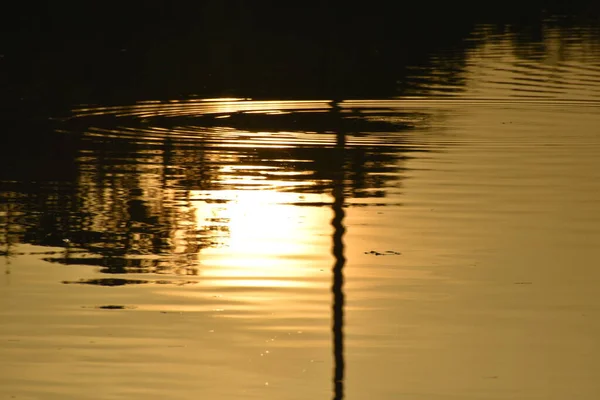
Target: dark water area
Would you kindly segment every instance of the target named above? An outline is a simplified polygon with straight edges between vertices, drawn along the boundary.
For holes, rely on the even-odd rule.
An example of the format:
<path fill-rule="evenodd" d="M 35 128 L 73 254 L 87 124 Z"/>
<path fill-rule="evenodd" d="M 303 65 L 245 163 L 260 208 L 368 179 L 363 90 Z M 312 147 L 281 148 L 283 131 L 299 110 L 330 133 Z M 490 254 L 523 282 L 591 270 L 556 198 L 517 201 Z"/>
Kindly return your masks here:
<path fill-rule="evenodd" d="M 3 102 L 7 105 L 54 115 L 74 103 L 125 104 L 142 100 L 176 99 L 194 96 L 202 98 L 225 97 L 289 100 L 307 99 L 380 98 L 402 95 L 404 78 L 411 66 L 427 63 L 432 53 L 443 51 L 449 68 L 444 68 L 448 80 L 461 79 L 458 73 L 468 50 L 476 45 L 476 39 L 465 40 L 477 24 L 492 23 L 514 34 L 514 41 L 543 44 L 543 25 L 593 27 L 598 24 L 598 6 L 591 2 L 530 2 L 517 8 L 500 4 L 470 5 L 386 2 L 364 3 L 352 7 L 337 1 L 290 3 L 271 1 L 200 1 L 185 6 L 162 2 L 127 3 L 114 6 L 93 4 L 57 5 L 53 3 L 32 7 L 25 5 L 4 22 L 1 65 L 3 72 Z"/>
<path fill-rule="evenodd" d="M 600 304 L 597 295 L 600 254 L 600 12 L 595 2 L 536 1 L 520 8 L 499 3 L 471 6 L 376 2 L 352 7 L 338 2 L 202 1 L 186 4 L 149 1 L 143 3 L 18 5 L 21 10 L 5 18 L 0 46 L 0 135 L 0 398 L 54 399 L 225 398 L 538 399 L 598 399 Z"/>

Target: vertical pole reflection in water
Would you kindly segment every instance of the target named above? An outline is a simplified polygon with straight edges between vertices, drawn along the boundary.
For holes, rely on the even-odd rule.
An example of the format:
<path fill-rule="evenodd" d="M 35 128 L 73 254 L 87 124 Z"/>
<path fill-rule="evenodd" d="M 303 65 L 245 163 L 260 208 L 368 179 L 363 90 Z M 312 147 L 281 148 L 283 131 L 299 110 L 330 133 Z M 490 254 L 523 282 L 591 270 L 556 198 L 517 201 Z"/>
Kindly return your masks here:
<path fill-rule="evenodd" d="M 335 260 L 333 268 L 333 282 L 332 286 L 333 302 L 332 308 L 333 316 L 332 326 L 333 340 L 334 368 L 333 386 L 334 392 L 333 400 L 341 400 L 344 396 L 344 371 L 345 367 L 344 354 L 344 338 L 343 334 L 344 314 L 344 297 L 343 286 L 344 282 L 343 269 L 345 264 L 343 236 L 345 232 L 345 228 L 343 224 L 344 212 L 343 208 L 344 204 L 344 158 L 345 134 L 342 129 L 338 129 L 334 159 L 333 197 L 334 201 L 332 205 L 334 216 L 331 222 L 334 229 L 333 236 L 333 246 L 332 250 Z M 337 105 L 334 101 L 332 113 L 337 113 L 338 109 Z"/>

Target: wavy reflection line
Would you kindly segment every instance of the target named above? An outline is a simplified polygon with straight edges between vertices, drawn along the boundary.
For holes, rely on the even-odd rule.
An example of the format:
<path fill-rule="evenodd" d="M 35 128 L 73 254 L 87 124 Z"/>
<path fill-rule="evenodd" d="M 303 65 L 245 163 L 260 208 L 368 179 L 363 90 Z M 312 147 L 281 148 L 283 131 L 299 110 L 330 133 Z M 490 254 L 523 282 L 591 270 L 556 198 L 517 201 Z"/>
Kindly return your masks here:
<path fill-rule="evenodd" d="M 333 181 L 333 193 L 334 201 L 332 205 L 334 216 L 331 222 L 334 229 L 333 234 L 333 246 L 332 250 L 335 260 L 333 268 L 333 282 L 332 286 L 333 302 L 332 309 L 333 319 L 332 323 L 334 368 L 333 380 L 334 400 L 341 400 L 344 396 L 344 374 L 345 370 L 344 347 L 344 335 L 343 331 L 344 323 L 344 308 L 345 298 L 343 288 L 344 282 L 343 269 L 345 262 L 343 236 L 345 232 L 343 221 L 345 215 L 344 210 L 344 173 L 343 164 L 344 158 L 345 136 L 344 131 L 338 131 L 335 158 L 336 175 Z"/>

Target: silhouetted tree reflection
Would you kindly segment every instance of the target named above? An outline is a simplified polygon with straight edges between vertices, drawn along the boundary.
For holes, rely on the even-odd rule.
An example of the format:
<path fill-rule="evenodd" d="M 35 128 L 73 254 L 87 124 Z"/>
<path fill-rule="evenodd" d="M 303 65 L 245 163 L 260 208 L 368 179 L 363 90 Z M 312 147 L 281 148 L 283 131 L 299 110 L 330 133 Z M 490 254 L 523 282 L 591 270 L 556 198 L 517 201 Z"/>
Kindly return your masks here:
<path fill-rule="evenodd" d="M 214 218 L 198 223 L 192 192 L 241 188 L 235 178 L 260 179 L 265 183 L 282 179 L 266 170 L 297 173 L 284 178 L 295 193 L 332 193 L 341 166 L 344 173 L 343 195 L 347 199 L 382 198 L 391 187 L 402 184 L 402 170 L 413 151 L 423 151 L 402 140 L 402 134 L 385 136 L 386 132 L 405 132 L 423 123 L 423 116 L 405 114 L 393 121 L 386 110 L 382 115 L 365 113 L 359 108 L 336 113 L 315 111 L 266 114 L 235 112 L 219 115 L 181 115 L 145 114 L 106 118 L 82 118 L 60 128 L 70 133 L 49 136 L 50 122 L 38 122 L 13 134 L 15 146 L 0 146 L 2 244 L 23 242 L 64 247 L 67 240 L 103 256 L 89 262 L 110 273 L 145 272 L 193 274 L 202 248 L 221 245 L 228 234 L 227 221 Z M 401 5 L 392 6 L 382 23 L 378 19 L 379 11 L 369 6 L 362 13 L 330 3 L 319 6 L 317 29 L 300 33 L 296 29 L 305 26 L 309 8 L 290 13 L 289 20 L 278 20 L 269 26 L 270 9 L 239 2 L 232 8 L 211 0 L 198 6 L 207 24 L 155 25 L 152 18 L 136 21 L 143 29 L 122 37 L 117 34 L 129 20 L 120 15 L 117 28 L 106 44 L 88 28 L 78 40 L 55 26 L 48 38 L 68 39 L 64 51 L 25 54 L 21 46 L 11 47 L 6 59 L 22 54 L 24 60 L 49 62 L 76 47 L 65 59 L 86 63 L 107 56 L 98 64 L 102 70 L 94 89 L 82 84 L 83 90 L 98 90 L 98 95 L 72 97 L 117 102 L 124 98 L 108 84 L 108 96 L 102 83 L 121 82 L 137 98 L 151 97 L 166 99 L 179 97 L 184 84 L 198 94 L 225 95 L 230 85 L 234 94 L 271 98 L 308 97 L 336 98 L 460 92 L 465 85 L 468 53 L 484 42 L 497 40 L 495 32 L 522 32 L 501 40 L 524 60 L 531 49 L 539 56 L 541 41 L 547 54 L 549 45 L 546 25 L 561 42 L 561 28 L 572 22 L 545 22 L 535 6 L 524 11 L 535 16 L 532 22 L 488 28 L 463 41 L 480 19 L 466 14 L 438 40 L 422 37 L 413 44 L 407 34 L 424 28 L 416 22 L 405 28 L 396 20 L 409 21 L 413 16 Z M 7 92 L 65 93 L 72 87 L 89 81 L 70 64 L 63 70 L 55 65 L 26 81 L 16 79 Z M 250 137 L 282 132 L 308 136 L 280 149 L 265 142 L 244 146 L 239 144 Z M 350 139 L 341 161 L 332 158 L 334 143 L 323 139 L 345 131 Z M 587 45 L 597 44 L 597 29 L 587 24 L 580 35 Z M 154 59 L 149 69 L 137 74 L 140 60 Z M 154 39 L 169 32 L 168 26 L 175 27 L 164 41 L 140 40 L 146 35 Z M 354 23 L 363 21 L 371 29 L 345 30 Z M 110 66 L 117 56 L 129 74 Z M 177 102 L 163 101 L 164 109 L 174 108 Z M 208 203 L 228 200 L 207 197 L 201 201 Z M 23 39 L 28 44 L 37 36 L 26 33 Z M 177 14 L 172 7 L 165 6 L 169 18 Z M 180 65 L 190 66 L 179 74 L 172 73 Z M 136 13 L 135 7 L 125 6 L 124 14 Z M 189 40 L 172 46 L 184 33 Z M 88 41 L 93 47 L 74 46 Z M 512 22 L 511 12 L 501 17 Z M 225 21 L 221 30 L 210 30 Z M 227 147 L 220 143 L 229 134 Z M 233 17 L 211 19 L 209 15 Z M 272 36 L 281 27 L 282 36 Z M 44 50 L 47 42 L 35 44 Z M 363 83 L 360 78 L 367 75 L 371 78 Z M 560 49 L 568 55 L 569 45 Z M 54 86 L 65 84 L 64 92 Z M 60 22 L 66 16 L 57 11 Z M 272 4 L 279 11 L 284 5 Z M 24 28 L 19 25 L 14 37 Z M 205 92 L 197 89 L 208 84 Z M 286 85 L 267 84 L 281 81 Z"/>
<path fill-rule="evenodd" d="M 302 132 L 291 132 L 299 142 L 282 148 L 269 146 L 259 141 L 249 147 L 239 143 L 235 136 L 224 146 L 218 128 L 260 138 L 260 131 L 251 130 L 267 123 L 260 114 L 254 119 L 247 115 L 231 122 L 237 127 L 196 126 L 188 127 L 196 136 L 193 141 L 179 135 L 180 128 L 147 127 L 149 133 L 131 137 L 128 133 L 140 131 L 126 127 L 107 130 L 90 127 L 84 129 L 76 160 L 77 181 L 32 186 L 17 181 L 8 194 L 19 201 L 5 200 L 14 210 L 10 225 L 19 227 L 8 234 L 14 240 L 49 246 L 67 246 L 81 247 L 101 257 L 78 257 L 75 253 L 62 257 L 49 257 L 48 261 L 98 266 L 102 272 L 113 274 L 140 273 L 193 275 L 198 273 L 201 250 L 208 247 L 222 246 L 229 233 L 228 221 L 214 217 L 200 221 L 196 213 L 198 201 L 207 202 L 229 201 L 218 196 L 194 200 L 192 193 L 205 193 L 252 187 L 234 183 L 239 179 L 264 188 L 271 182 L 281 182 L 281 175 L 271 171 L 283 172 L 285 187 L 276 190 L 291 190 L 296 193 L 324 193 L 342 190 L 342 195 L 351 198 L 383 197 L 387 189 L 400 183 L 402 164 L 411 151 L 421 151 L 404 142 L 398 131 L 411 129 L 410 124 L 388 123 L 382 117 L 357 121 L 358 117 L 352 114 L 323 117 L 321 113 L 296 115 L 290 113 L 271 130 L 296 127 L 292 120 L 302 120 L 301 129 L 313 128 L 312 138 L 316 143 L 302 142 Z M 336 129 L 351 130 L 357 137 L 368 136 L 370 126 L 374 132 L 393 132 L 385 142 L 381 139 L 349 145 L 340 153 L 334 138 Z M 212 136 L 202 137 L 203 130 L 207 130 Z"/>

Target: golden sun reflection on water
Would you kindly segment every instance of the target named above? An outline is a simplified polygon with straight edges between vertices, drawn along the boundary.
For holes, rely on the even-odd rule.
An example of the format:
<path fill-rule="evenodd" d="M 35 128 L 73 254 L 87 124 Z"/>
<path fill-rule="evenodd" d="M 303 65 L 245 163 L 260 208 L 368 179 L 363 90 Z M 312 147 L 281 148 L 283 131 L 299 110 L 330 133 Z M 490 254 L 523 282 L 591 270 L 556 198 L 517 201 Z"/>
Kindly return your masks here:
<path fill-rule="evenodd" d="M 236 283 L 242 286 L 274 286 L 288 286 L 293 284 L 288 279 L 309 277 L 314 268 L 310 265 L 322 256 L 324 248 L 329 242 L 329 223 L 331 211 L 327 207 L 297 206 L 302 202 L 327 203 L 328 195 L 303 194 L 265 190 L 232 190 L 214 194 L 220 198 L 219 202 L 203 201 L 198 202 L 196 210 L 196 222 L 200 230 L 216 221 L 227 233 L 221 236 L 220 245 L 204 250 L 205 257 L 215 256 L 208 269 L 204 269 L 202 275 L 215 279 L 236 279 Z M 213 197 L 206 193 L 194 193 L 199 197 Z M 294 286 L 301 282 L 295 281 Z"/>
<path fill-rule="evenodd" d="M 200 256 L 199 277 L 202 290 L 167 290 L 162 293 L 188 303 L 210 294 L 214 298 L 209 304 L 189 304 L 188 311 L 206 311 L 208 307 L 222 317 L 253 318 L 260 316 L 261 320 L 283 318 L 277 325 L 282 329 L 291 328 L 307 330 L 319 320 L 318 326 L 328 320 L 328 310 L 331 262 L 331 210 L 328 206 L 332 201 L 331 196 L 326 194 L 303 193 L 263 189 L 256 189 L 250 184 L 251 189 L 241 189 L 206 191 L 198 190 L 190 193 L 194 205 L 196 230 L 208 234 L 213 240 L 212 245 L 202 250 Z"/>

